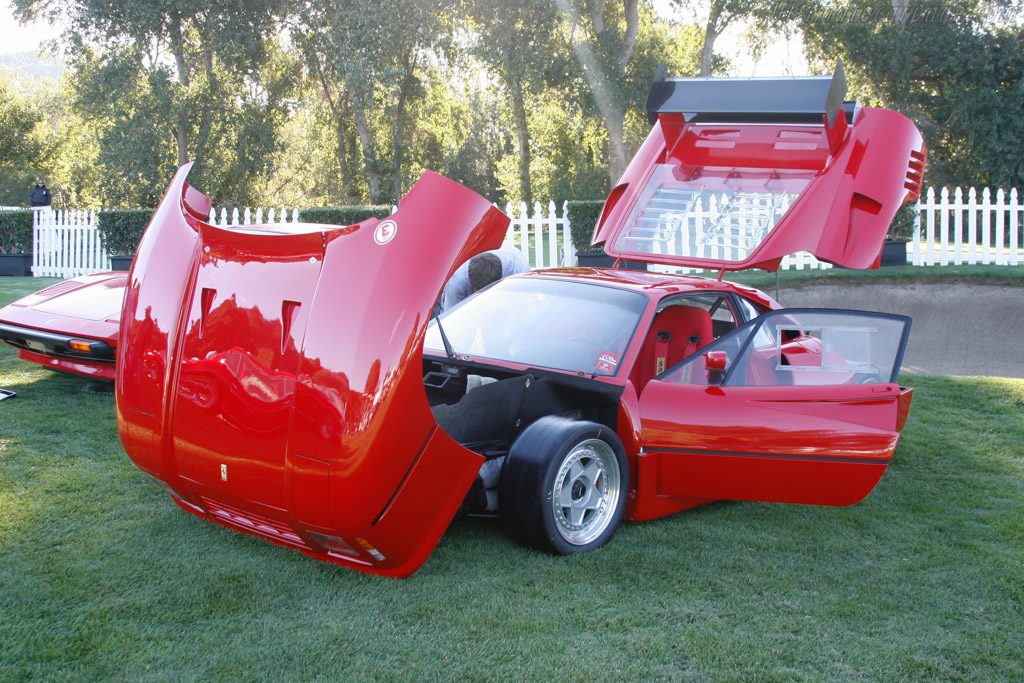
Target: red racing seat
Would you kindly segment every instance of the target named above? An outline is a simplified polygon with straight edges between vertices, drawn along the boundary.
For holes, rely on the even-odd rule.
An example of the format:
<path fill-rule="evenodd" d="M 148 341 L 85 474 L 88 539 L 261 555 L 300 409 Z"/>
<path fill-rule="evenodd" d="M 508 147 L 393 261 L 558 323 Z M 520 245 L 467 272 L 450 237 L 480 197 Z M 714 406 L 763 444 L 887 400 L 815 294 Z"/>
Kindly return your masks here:
<path fill-rule="evenodd" d="M 648 381 L 708 344 L 713 340 L 712 318 L 705 309 L 687 305 L 673 305 L 663 310 L 657 314 L 646 336 L 631 377 L 634 385 L 639 394 Z"/>

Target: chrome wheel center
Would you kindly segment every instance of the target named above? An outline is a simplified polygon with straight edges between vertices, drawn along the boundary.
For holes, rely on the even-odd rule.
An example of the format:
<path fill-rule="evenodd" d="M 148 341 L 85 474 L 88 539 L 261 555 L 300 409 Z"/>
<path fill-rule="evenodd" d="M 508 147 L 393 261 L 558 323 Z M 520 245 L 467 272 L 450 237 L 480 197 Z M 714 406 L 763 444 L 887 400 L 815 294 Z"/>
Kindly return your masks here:
<path fill-rule="evenodd" d="M 620 494 L 620 474 L 614 452 L 608 444 L 598 439 L 589 439 L 575 446 L 564 459 L 554 480 L 551 497 L 555 522 L 559 533 L 568 543 L 582 545 L 592 542 L 608 528 Z"/>

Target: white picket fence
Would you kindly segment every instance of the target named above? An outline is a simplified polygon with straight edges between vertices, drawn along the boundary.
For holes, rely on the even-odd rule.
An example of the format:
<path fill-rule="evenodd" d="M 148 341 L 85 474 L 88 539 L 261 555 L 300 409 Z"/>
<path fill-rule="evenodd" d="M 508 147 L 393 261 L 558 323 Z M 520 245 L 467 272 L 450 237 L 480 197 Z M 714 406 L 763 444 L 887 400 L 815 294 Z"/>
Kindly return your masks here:
<path fill-rule="evenodd" d="M 32 271 L 35 276 L 69 277 L 110 270 L 110 258 L 102 245 L 96 225 L 96 211 L 45 210 L 36 212 L 34 223 L 34 246 Z M 535 269 L 575 263 L 575 257 L 566 212 L 567 202 L 563 202 L 560 217 L 554 202 L 548 202 L 546 215 L 538 201 L 531 215 L 526 203 L 506 204 L 505 212 L 512 219 L 505 240 L 524 250 Z M 299 210 L 280 208 L 222 208 L 212 210 L 209 220 L 210 224 L 219 227 L 272 223 L 287 224 L 299 222 Z"/>
<path fill-rule="evenodd" d="M 925 198 L 917 204 L 917 229 L 908 249 L 908 262 L 916 266 L 937 266 L 968 264 L 1024 265 L 1024 216 L 1017 189 L 991 191 L 968 189 L 966 202 L 962 188 L 942 189 L 937 200 L 933 188 L 929 188 Z M 96 228 L 96 211 L 36 211 L 34 230 L 33 274 L 37 276 L 71 277 L 110 269 L 110 257 L 104 250 Z M 507 204 L 504 211 L 512 219 L 505 240 L 523 250 L 535 269 L 576 264 L 576 254 L 572 244 L 566 201 L 559 207 L 550 200 L 545 207 L 536 201 L 531 209 L 524 203 Z M 298 223 L 299 209 L 221 208 L 211 212 L 210 223 L 222 227 L 266 223 Z M 832 267 L 805 252 L 784 257 L 780 269 L 823 269 Z M 695 269 L 656 269 L 691 272 Z"/>
<path fill-rule="evenodd" d="M 35 276 L 73 277 L 86 274 L 111 270 L 110 258 L 103 247 L 96 225 L 96 210 L 59 210 L 41 209 L 34 211 L 33 230 L 33 260 L 32 271 Z"/>
<path fill-rule="evenodd" d="M 975 264 L 1024 265 L 1024 239 L 1021 234 L 1024 219 L 1017 189 L 1013 188 L 1008 193 L 1002 189 L 996 190 L 994 202 L 990 188 L 983 188 L 980 200 L 976 188 L 968 188 L 966 202 L 962 188 L 956 187 L 951 201 L 948 188 L 942 188 L 937 201 L 934 188 L 929 188 L 924 201 L 918 204 L 917 225 L 909 253 L 913 265 L 921 266 Z"/>

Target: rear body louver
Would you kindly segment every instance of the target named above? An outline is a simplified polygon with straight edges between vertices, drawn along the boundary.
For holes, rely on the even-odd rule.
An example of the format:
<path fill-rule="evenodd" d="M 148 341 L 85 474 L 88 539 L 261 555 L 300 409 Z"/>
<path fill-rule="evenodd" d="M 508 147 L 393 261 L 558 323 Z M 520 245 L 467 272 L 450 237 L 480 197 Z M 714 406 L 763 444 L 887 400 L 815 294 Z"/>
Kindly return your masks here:
<path fill-rule="evenodd" d="M 823 260 L 853 268 L 877 267 L 885 234 L 899 206 L 919 196 L 925 158 L 922 136 L 910 120 L 895 112 L 843 102 L 846 88 L 841 66 L 833 77 L 773 79 L 656 79 L 647 102 L 653 130 L 608 198 L 593 239 L 615 258 L 661 264 L 731 270 L 759 267 L 774 270 L 785 255 L 806 250 Z"/>

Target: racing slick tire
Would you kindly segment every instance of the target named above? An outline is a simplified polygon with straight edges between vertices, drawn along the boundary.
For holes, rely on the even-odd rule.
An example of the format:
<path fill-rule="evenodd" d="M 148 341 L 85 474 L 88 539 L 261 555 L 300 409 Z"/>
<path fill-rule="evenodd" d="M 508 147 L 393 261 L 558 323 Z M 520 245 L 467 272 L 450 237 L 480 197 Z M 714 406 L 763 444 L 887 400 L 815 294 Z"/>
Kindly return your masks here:
<path fill-rule="evenodd" d="M 623 446 L 614 431 L 605 425 L 557 416 L 546 416 L 529 425 L 514 442 L 503 465 L 499 488 L 499 510 L 504 530 L 518 543 L 554 554 L 565 555 L 586 552 L 605 544 L 615 532 L 623 516 L 628 488 L 628 468 Z"/>

